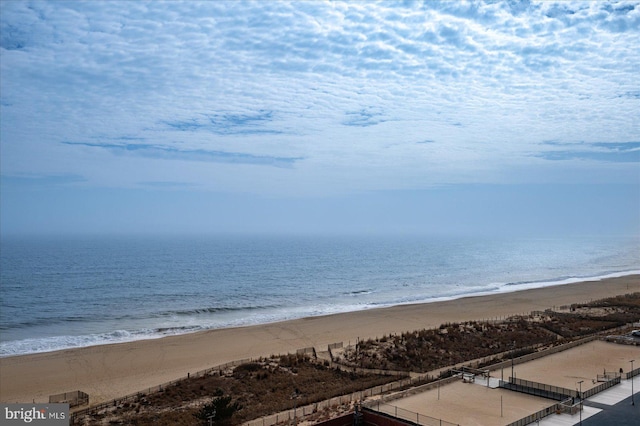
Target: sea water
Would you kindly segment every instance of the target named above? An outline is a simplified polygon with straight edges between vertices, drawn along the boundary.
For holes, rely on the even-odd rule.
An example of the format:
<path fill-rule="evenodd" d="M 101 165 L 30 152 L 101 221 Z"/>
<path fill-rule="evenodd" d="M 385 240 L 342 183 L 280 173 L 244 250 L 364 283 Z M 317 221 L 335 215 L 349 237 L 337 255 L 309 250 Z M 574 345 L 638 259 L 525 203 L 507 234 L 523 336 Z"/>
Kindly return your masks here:
<path fill-rule="evenodd" d="M 548 239 L 526 238 L 453 237 L 239 236 L 222 236 L 199 236 L 3 237 L 1 242 L 0 295 L 0 356 L 6 356 L 159 337 L 207 329 L 240 326 L 402 304 L 426 302 L 580 281 L 586 279 L 640 273 L 640 240 L 636 238 L 576 238 Z"/>

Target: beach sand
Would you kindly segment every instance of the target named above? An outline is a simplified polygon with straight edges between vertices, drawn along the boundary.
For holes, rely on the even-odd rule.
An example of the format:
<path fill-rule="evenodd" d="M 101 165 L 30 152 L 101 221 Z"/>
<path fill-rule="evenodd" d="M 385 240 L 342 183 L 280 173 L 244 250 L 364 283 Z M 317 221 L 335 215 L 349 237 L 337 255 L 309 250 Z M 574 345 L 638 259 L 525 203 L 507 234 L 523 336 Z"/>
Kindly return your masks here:
<path fill-rule="evenodd" d="M 328 344 L 337 342 L 354 343 L 357 339 L 381 337 L 387 334 L 436 327 L 443 323 L 488 319 L 538 310 L 579 302 L 587 302 L 607 297 L 640 291 L 640 275 L 571 284 L 424 304 L 406 305 L 247 327 L 213 330 L 164 338 L 4 358 L 0 359 L 0 402 L 48 402 L 48 395 L 78 390 L 88 393 L 92 404 L 135 393 L 213 366 L 240 359 L 289 353 L 310 346 L 325 351 Z"/>

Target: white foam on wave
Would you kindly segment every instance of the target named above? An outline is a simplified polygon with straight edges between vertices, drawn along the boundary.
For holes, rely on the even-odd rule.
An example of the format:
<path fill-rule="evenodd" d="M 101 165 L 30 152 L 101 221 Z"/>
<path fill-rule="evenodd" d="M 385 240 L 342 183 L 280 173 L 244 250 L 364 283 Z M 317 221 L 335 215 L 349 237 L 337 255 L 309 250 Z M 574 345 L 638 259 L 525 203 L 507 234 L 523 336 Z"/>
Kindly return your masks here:
<path fill-rule="evenodd" d="M 238 310 L 213 320 L 193 317 L 188 322 L 184 316 L 174 324 L 156 328 L 145 328 L 137 330 L 115 330 L 111 332 L 72 336 L 67 335 L 0 342 L 0 357 L 47 352 L 75 348 L 161 338 L 172 335 L 184 334 L 204 330 L 264 324 L 296 319 L 400 305 L 437 302 L 469 297 L 512 292 L 529 289 L 571 284 L 580 282 L 600 280 L 640 274 L 640 270 L 607 273 L 602 275 L 565 277 L 543 281 L 537 281 L 513 283 L 492 283 L 485 285 L 452 287 L 448 291 L 434 295 L 416 294 L 389 300 L 378 300 L 372 299 L 364 300 L 360 303 L 332 304 L 309 306 L 289 306 L 276 308 L 250 315 Z"/>
<path fill-rule="evenodd" d="M 112 332 L 73 336 L 69 335 L 35 338 L 4 342 L 0 342 L 0 357 L 4 357 L 36 353 L 49 352 L 60 350 L 109 344 L 121 343 L 141 340 L 154 339 L 177 334 L 182 334 L 191 331 L 198 331 L 194 328 L 188 329 L 181 327 L 177 327 L 172 329 L 160 330 L 143 329 L 141 330 L 116 330 Z"/>
<path fill-rule="evenodd" d="M 572 284 L 581 282 L 596 281 L 600 281 L 605 279 L 616 278 L 627 276 L 640 274 L 640 270 L 632 270 L 628 271 L 612 272 L 603 274 L 586 276 L 575 276 L 558 278 L 549 280 L 515 283 L 509 283 L 500 285 L 501 292 L 509 292 L 527 289 L 539 288 L 562 285 Z"/>

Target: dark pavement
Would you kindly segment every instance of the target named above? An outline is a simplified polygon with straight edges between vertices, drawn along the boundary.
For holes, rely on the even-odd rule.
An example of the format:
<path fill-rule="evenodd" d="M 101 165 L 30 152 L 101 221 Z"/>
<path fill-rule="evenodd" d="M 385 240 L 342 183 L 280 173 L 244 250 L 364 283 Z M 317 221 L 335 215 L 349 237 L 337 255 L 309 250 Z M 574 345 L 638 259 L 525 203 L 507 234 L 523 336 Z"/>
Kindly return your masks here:
<path fill-rule="evenodd" d="M 585 405 L 602 409 L 602 411 L 582 421 L 583 426 L 640 426 L 640 408 L 638 399 L 638 395 L 635 395 L 635 406 L 631 402 L 631 396 L 617 404 L 612 406 L 586 401 L 584 403 Z"/>

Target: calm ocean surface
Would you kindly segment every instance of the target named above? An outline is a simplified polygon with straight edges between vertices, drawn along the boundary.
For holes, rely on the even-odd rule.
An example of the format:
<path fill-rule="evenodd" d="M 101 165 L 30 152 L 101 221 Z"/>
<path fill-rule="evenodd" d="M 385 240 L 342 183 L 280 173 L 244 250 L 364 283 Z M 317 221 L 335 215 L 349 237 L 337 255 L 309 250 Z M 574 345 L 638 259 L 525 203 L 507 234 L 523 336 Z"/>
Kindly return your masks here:
<path fill-rule="evenodd" d="M 204 237 L 149 237 L 3 238 L 1 242 L 0 357 L 67 348 L 158 337 L 207 329 L 272 322 L 281 320 L 400 304 L 432 301 L 483 293 L 502 292 L 598 277 L 640 273 L 640 242 L 639 238 L 507 239 L 443 237 L 291 237 L 208 236 Z"/>

